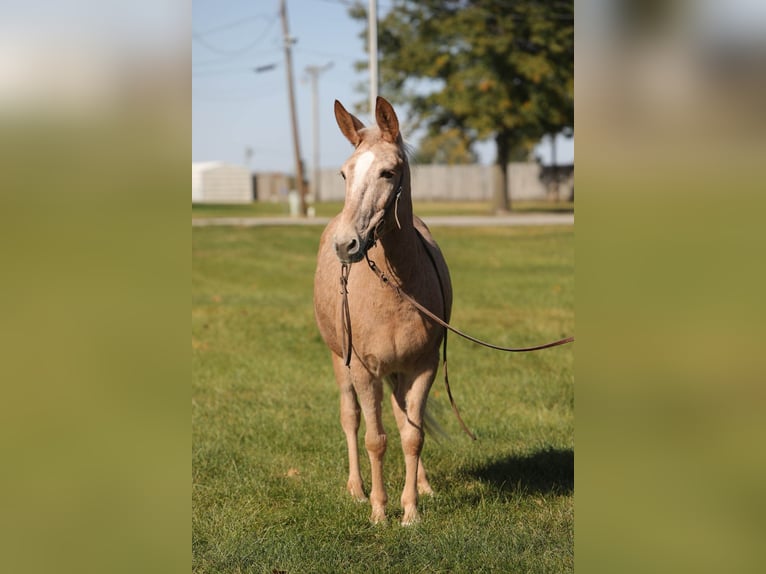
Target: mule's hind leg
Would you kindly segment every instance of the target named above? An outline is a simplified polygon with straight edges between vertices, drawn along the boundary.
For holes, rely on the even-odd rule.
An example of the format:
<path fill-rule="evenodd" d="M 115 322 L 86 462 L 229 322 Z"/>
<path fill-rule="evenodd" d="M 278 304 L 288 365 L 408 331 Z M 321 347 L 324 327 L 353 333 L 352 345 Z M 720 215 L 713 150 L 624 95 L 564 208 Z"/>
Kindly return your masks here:
<path fill-rule="evenodd" d="M 436 373 L 436 367 L 427 369 L 413 377 L 399 376 L 399 383 L 394 394 L 394 411 L 397 419 L 405 461 L 406 473 L 405 483 L 401 498 L 401 502 L 404 513 L 402 525 L 410 525 L 418 522 L 420 518 L 417 508 L 419 484 L 427 485 L 430 490 L 420 458 L 424 439 L 424 428 L 423 423 L 427 396 Z"/>
<path fill-rule="evenodd" d="M 404 399 L 397 397 L 396 391 L 398 379 L 395 375 L 390 377 L 392 382 L 392 389 L 391 400 L 393 412 L 395 416 L 398 428 L 401 436 L 403 427 L 407 424 L 407 416 L 405 412 L 405 406 Z M 423 461 L 422 452 L 418 463 L 417 477 L 417 490 L 420 495 L 428 495 L 432 496 L 434 493 L 429 481 L 428 482 L 427 473 Z"/>
<path fill-rule="evenodd" d="M 417 483 L 418 491 L 420 495 L 424 495 L 433 496 L 434 492 L 428 480 L 426 471 L 423 464 L 422 455 L 420 456 L 417 477 Z"/>
<path fill-rule="evenodd" d="M 347 489 L 353 498 L 362 503 L 367 500 L 360 471 L 358 447 L 358 432 L 360 420 L 360 410 L 357 399 L 356 392 L 353 387 L 349 371 L 344 365 L 340 357 L 333 355 L 333 363 L 336 379 L 340 393 L 340 420 L 343 431 L 346 437 L 349 463 L 349 476 L 347 484 Z"/>

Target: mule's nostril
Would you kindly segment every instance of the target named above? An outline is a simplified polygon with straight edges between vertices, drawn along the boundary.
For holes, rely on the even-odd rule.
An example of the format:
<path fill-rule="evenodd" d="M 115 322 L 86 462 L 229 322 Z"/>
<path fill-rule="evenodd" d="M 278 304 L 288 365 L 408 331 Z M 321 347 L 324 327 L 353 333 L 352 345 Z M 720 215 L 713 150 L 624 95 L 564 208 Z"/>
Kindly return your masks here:
<path fill-rule="evenodd" d="M 359 236 L 355 234 L 349 234 L 349 236 L 334 237 L 333 243 L 336 254 L 341 261 L 347 263 L 359 261 L 363 255 L 364 244 Z"/>

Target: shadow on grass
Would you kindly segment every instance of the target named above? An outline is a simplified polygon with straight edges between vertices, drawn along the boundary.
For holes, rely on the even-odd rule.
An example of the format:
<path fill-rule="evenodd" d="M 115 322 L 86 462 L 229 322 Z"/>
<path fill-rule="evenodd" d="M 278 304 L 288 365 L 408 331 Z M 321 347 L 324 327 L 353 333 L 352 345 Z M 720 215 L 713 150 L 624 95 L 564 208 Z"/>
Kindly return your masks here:
<path fill-rule="evenodd" d="M 574 486 L 574 451 L 568 450 L 549 449 L 544 451 L 540 451 L 528 456 L 510 456 L 492 461 L 486 465 L 474 468 L 468 470 L 468 474 L 489 484 L 504 494 L 521 491 L 529 493 L 550 494 L 568 494 L 573 492 Z"/>

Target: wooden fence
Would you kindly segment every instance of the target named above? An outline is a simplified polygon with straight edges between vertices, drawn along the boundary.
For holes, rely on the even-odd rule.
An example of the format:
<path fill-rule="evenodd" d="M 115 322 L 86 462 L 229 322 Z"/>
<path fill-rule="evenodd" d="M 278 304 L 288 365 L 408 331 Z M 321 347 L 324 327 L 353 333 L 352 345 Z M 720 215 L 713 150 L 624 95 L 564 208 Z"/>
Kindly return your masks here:
<path fill-rule="evenodd" d="M 411 167 L 413 196 L 416 201 L 490 201 L 493 196 L 493 191 L 500 180 L 500 171 L 497 166 L 475 165 L 417 165 Z M 558 186 L 553 182 L 551 169 L 532 162 L 508 163 L 508 192 L 511 200 L 542 200 L 549 199 L 570 200 L 574 193 L 574 179 L 573 166 L 559 166 Z M 283 174 L 255 174 L 257 200 L 262 201 L 286 201 L 289 179 Z M 319 201 L 342 201 L 345 194 L 344 182 L 339 173 L 339 169 L 326 169 L 319 172 Z"/>

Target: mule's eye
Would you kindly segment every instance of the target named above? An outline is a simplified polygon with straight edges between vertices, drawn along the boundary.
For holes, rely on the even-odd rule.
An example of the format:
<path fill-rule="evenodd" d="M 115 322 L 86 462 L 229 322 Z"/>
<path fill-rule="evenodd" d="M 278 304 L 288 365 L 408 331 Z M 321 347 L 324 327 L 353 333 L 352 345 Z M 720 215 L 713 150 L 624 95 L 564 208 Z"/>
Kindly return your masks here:
<path fill-rule="evenodd" d="M 380 175 L 382 178 L 389 179 L 393 178 L 394 174 L 394 172 L 389 170 L 384 170 L 382 171 L 381 171 Z"/>
<path fill-rule="evenodd" d="M 342 171 L 339 172 L 341 176 L 345 181 L 346 177 L 346 176 L 344 172 Z"/>

